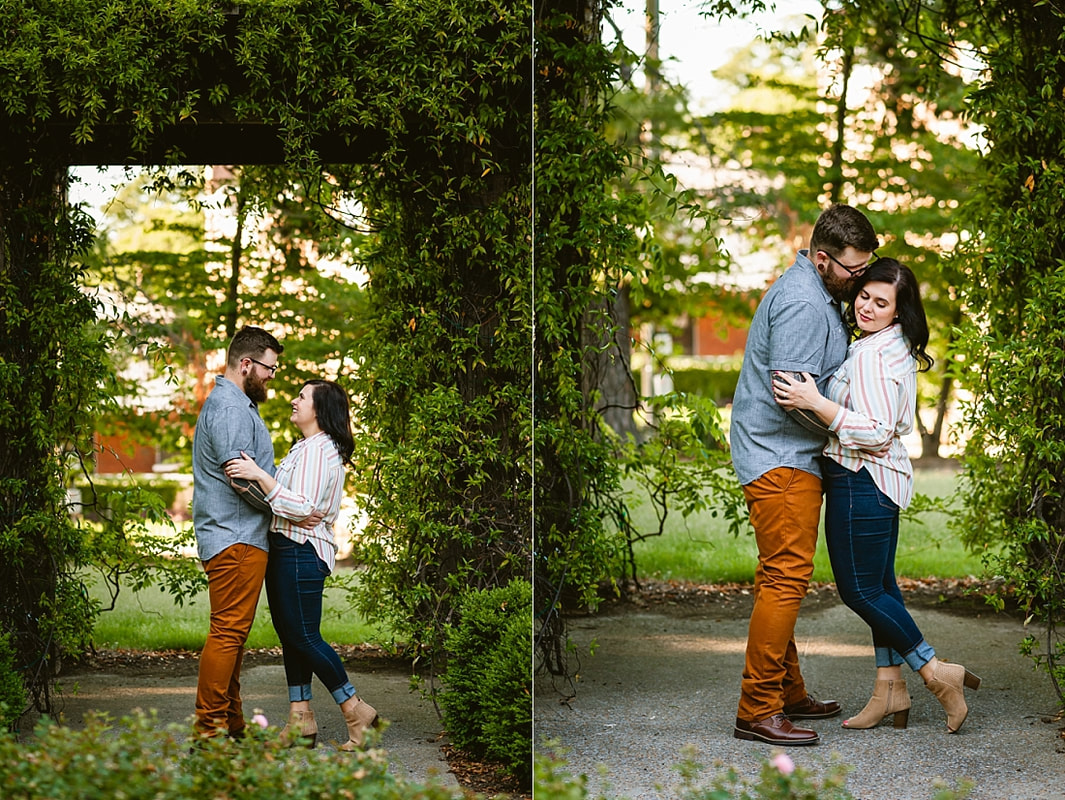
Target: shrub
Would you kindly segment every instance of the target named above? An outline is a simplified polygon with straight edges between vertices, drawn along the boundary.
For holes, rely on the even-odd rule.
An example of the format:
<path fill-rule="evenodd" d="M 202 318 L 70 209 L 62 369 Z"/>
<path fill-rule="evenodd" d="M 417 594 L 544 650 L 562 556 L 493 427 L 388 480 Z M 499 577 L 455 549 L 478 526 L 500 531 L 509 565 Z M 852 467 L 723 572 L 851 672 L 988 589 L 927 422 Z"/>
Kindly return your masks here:
<path fill-rule="evenodd" d="M 708 398 L 717 404 L 724 405 L 731 402 L 738 382 L 740 366 L 735 360 L 723 361 L 700 361 L 686 359 L 683 365 L 670 362 L 670 374 L 672 378 L 674 391 L 685 394 L 693 394 Z"/>
<path fill-rule="evenodd" d="M 103 715 L 90 715 L 82 731 L 48 723 L 38 726 L 34 739 L 20 744 L 11 733 L 0 734 L 0 791 L 5 800 L 51 800 L 76 797 L 85 800 L 121 798 L 151 798 L 155 800 L 198 800 L 221 797 L 236 800 L 283 797 L 287 800 L 307 800 L 327 797 L 385 800 L 451 800 L 457 796 L 443 787 L 411 785 L 390 773 L 384 751 L 375 749 L 354 753 L 320 750 L 285 749 L 276 728 L 263 730 L 250 725 L 248 738 L 238 743 L 222 737 L 190 749 L 184 735 L 188 730 L 178 726 L 160 727 L 156 717 L 139 713 L 122 719 L 116 727 Z"/>
<path fill-rule="evenodd" d="M 448 665 L 443 678 L 446 688 L 441 694 L 445 723 L 453 742 L 459 747 L 498 763 L 510 774 L 522 781 L 528 781 L 531 771 L 531 660 L 530 641 L 532 598 L 530 582 L 517 578 L 507 586 L 472 592 L 461 598 L 459 622 L 447 636 Z"/>
<path fill-rule="evenodd" d="M 680 762 L 677 767 L 681 780 L 676 796 L 682 800 L 854 800 L 844 784 L 850 768 L 840 762 L 833 762 L 821 779 L 795 764 L 785 752 L 777 751 L 764 761 L 756 779 L 743 778 L 735 769 L 718 762 L 708 784 L 698 781 L 705 767 L 696 761 L 693 747 L 682 749 Z M 545 752 L 537 754 L 535 796 L 539 800 L 585 800 L 589 797 L 587 776 L 571 777 L 566 768 L 566 762 L 555 753 L 556 742 L 545 742 Z M 968 781 L 961 781 L 953 787 L 937 782 L 932 800 L 964 800 L 974 787 Z M 598 795 L 595 800 L 603 800 L 603 795 Z"/>
<path fill-rule="evenodd" d="M 0 727 L 7 729 L 13 728 L 20 717 L 27 701 L 27 696 L 21 674 L 16 668 L 16 656 L 11 644 L 9 634 L 0 634 Z"/>
<path fill-rule="evenodd" d="M 156 504 L 163 509 L 172 510 L 176 504 L 179 491 L 183 488 L 182 484 L 174 480 L 153 476 L 149 478 L 131 478 L 125 475 L 115 477 L 109 476 L 93 475 L 91 482 L 79 481 L 73 487 L 80 495 L 80 501 L 87 504 L 84 513 L 86 518 L 94 521 L 112 516 L 115 510 L 126 511 L 124 507 L 132 500 L 143 506 L 146 502 L 138 499 L 138 494 L 149 494 L 158 499 Z"/>

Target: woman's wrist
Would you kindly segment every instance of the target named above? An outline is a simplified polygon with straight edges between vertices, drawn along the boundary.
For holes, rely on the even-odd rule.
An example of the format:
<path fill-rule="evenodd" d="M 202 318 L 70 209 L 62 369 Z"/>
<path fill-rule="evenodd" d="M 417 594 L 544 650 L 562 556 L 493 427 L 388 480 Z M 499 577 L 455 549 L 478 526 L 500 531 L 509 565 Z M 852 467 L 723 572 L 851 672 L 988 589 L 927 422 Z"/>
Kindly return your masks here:
<path fill-rule="evenodd" d="M 812 409 L 814 413 L 821 421 L 827 425 L 833 421 L 838 411 L 838 405 L 824 396 L 819 396 Z"/>

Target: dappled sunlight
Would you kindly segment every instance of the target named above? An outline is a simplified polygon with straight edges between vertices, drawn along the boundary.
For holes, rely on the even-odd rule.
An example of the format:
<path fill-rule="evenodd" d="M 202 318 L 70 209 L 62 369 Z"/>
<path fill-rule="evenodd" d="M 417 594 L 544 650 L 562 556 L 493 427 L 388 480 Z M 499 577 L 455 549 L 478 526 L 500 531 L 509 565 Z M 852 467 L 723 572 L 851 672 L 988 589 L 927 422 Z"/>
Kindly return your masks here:
<path fill-rule="evenodd" d="M 185 685 L 151 687 L 130 685 L 126 687 L 117 688 L 112 685 L 103 685 L 98 689 L 86 690 L 83 685 L 75 692 L 63 694 L 63 698 L 67 704 L 77 704 L 81 705 L 90 704 L 95 701 L 103 702 L 117 697 L 130 696 L 147 698 L 156 697 L 189 697 L 194 698 L 196 693 L 195 678 L 190 679 L 182 679 Z"/>
<path fill-rule="evenodd" d="M 872 645 L 868 643 L 858 644 L 847 642 L 819 639 L 806 642 L 797 642 L 800 658 L 813 655 L 851 658 L 856 657 L 870 659 L 873 655 Z"/>
<path fill-rule="evenodd" d="M 640 638 L 640 650 L 663 656 L 672 653 L 744 653 L 747 637 L 701 636 L 652 635 Z"/>
<path fill-rule="evenodd" d="M 699 636 L 653 635 L 642 638 L 640 650 L 662 655 L 669 653 L 744 654 L 746 647 L 746 637 L 724 636 Z M 870 658 L 873 650 L 869 644 L 857 644 L 850 642 L 819 638 L 807 642 L 797 641 L 801 657 L 812 655 L 851 658 Z"/>

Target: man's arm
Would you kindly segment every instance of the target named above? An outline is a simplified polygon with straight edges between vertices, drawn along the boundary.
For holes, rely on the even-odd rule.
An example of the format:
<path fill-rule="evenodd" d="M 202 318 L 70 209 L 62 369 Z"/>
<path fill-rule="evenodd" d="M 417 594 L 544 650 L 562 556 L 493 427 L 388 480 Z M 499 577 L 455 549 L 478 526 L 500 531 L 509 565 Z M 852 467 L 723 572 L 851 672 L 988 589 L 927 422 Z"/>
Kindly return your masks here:
<path fill-rule="evenodd" d="M 827 437 L 836 435 L 811 411 L 806 409 L 794 408 L 788 408 L 784 410 L 790 417 L 805 428 L 822 436 Z M 793 372 L 788 373 L 794 379 L 800 382 L 806 382 L 803 373 Z"/>

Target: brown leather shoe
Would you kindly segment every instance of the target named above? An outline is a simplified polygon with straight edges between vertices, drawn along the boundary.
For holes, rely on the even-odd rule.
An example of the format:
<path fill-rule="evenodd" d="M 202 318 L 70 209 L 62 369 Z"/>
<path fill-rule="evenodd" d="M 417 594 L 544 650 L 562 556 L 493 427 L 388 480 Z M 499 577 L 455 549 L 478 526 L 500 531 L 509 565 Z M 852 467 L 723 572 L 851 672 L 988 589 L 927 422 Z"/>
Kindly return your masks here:
<path fill-rule="evenodd" d="M 810 745 L 819 743 L 819 735 L 815 731 L 794 726 L 787 716 L 781 713 L 756 722 L 748 722 L 737 718 L 734 731 L 734 738 L 749 740 L 759 740 L 770 744 L 788 746 Z"/>
<path fill-rule="evenodd" d="M 805 719 L 817 719 L 834 717 L 840 714 L 841 710 L 840 704 L 833 700 L 821 702 L 817 700 L 808 694 L 802 701 L 784 706 L 783 713 L 792 720 Z"/>

